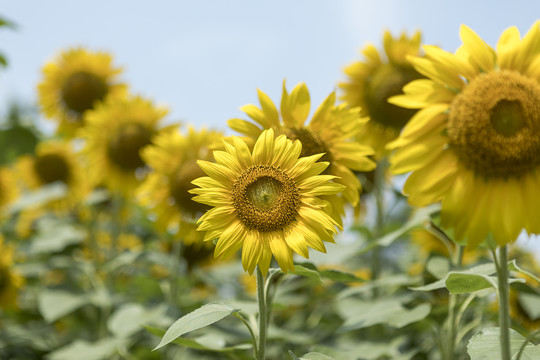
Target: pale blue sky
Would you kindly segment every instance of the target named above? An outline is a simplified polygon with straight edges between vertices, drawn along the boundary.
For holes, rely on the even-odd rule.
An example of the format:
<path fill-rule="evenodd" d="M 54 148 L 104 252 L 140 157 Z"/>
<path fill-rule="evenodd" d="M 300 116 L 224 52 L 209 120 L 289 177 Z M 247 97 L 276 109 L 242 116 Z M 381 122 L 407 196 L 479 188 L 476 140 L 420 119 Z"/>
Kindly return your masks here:
<path fill-rule="evenodd" d="M 305 81 L 312 94 L 312 109 L 344 79 L 341 69 L 351 62 L 360 59 L 359 51 L 368 41 L 380 46 L 382 32 L 387 28 L 393 32 L 423 30 L 425 44 L 436 44 L 452 52 L 459 44 L 459 25 L 465 23 L 492 45 L 505 28 L 515 24 L 524 34 L 540 15 L 540 3 L 533 1 L 429 1 L 425 0 L 363 1 L 276 0 L 272 1 L 145 1 L 95 0 L 86 2 L 69 0 L 52 0 L 42 1 L 19 0 L 3 2 L 0 14 L 20 25 L 17 31 L 0 30 L 0 50 L 9 57 L 10 66 L 0 72 L 0 112 L 4 112 L 8 99 L 15 97 L 29 101 L 36 101 L 35 87 L 40 78 L 40 67 L 60 50 L 70 46 L 83 45 L 95 50 L 108 50 L 115 55 L 115 63 L 124 67 L 123 78 L 128 81 L 134 93 L 142 94 L 170 107 L 170 119 L 225 129 L 227 118 L 242 116 L 238 108 L 244 104 L 256 102 L 256 87 L 266 91 L 275 102 L 279 102 L 282 80 L 286 78 L 290 88 L 300 81 Z"/>

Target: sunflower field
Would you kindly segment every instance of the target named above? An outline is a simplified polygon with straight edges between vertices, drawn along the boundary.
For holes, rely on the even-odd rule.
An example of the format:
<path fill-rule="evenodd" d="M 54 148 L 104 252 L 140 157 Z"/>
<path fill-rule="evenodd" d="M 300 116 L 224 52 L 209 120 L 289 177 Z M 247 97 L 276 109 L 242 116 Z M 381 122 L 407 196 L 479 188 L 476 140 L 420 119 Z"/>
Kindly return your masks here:
<path fill-rule="evenodd" d="M 540 20 L 524 31 L 510 25 L 492 45 L 466 24 L 449 31 L 460 43 L 454 52 L 425 41 L 422 31 L 383 32 L 348 62 L 322 101 L 313 101 L 307 83 L 275 79 L 281 96 L 253 88 L 254 103 L 247 98 L 236 117 L 223 116 L 221 128 L 170 119 L 170 110 L 126 80 L 126 71 L 113 52 L 79 45 L 50 50 L 51 58 L 42 63 L 35 89 L 37 104 L 10 103 L 0 125 L 0 360 L 174 360 L 488 360 L 540 360 L 540 256 L 529 245 L 540 233 Z M 7 49 L 2 49 L 0 74 L 13 66 Z M 18 25 L 0 18 L 0 31 L 17 33 Z M 211 107 L 212 88 L 205 95 Z"/>

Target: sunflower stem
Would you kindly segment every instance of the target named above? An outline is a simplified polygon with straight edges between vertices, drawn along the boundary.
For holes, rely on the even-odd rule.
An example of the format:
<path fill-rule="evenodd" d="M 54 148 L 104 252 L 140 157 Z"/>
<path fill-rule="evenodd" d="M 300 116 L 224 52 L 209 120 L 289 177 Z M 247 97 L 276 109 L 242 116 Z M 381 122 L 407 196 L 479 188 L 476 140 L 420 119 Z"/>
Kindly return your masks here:
<path fill-rule="evenodd" d="M 386 157 L 383 157 L 379 162 L 375 170 L 374 181 L 374 192 L 377 210 L 376 214 L 375 233 L 375 239 L 379 238 L 383 235 L 384 231 L 385 214 L 384 197 L 385 174 L 387 165 Z M 372 280 L 376 280 L 380 277 L 381 269 L 381 249 L 377 246 L 373 249 L 371 269 L 372 275 Z M 378 297 L 378 289 L 374 288 L 374 297 Z"/>
<path fill-rule="evenodd" d="M 509 276 L 507 262 L 508 264 L 507 246 L 499 247 L 498 256 L 495 256 L 495 263 L 497 272 L 498 284 L 499 312 L 500 343 L 501 345 L 501 360 L 511 360 L 510 337 L 510 331 L 509 333 L 510 326 L 509 303 L 509 281 L 508 283 Z M 496 255 L 495 251 L 493 255 Z"/>
<path fill-rule="evenodd" d="M 257 275 L 257 290 L 258 294 L 259 316 L 259 330 L 258 337 L 257 356 L 257 360 L 264 360 L 265 358 L 266 337 L 267 327 L 267 306 L 265 292 L 265 280 L 259 267 L 257 265 L 256 269 Z"/>
<path fill-rule="evenodd" d="M 456 312 L 456 308 L 458 299 L 458 294 L 450 294 L 448 309 L 447 325 L 448 327 L 448 337 L 446 340 L 446 348 L 445 355 L 444 359 L 449 360 L 454 359 L 454 356 L 456 345 L 457 328 L 459 323 L 459 318 Z M 454 255 L 452 259 L 453 267 L 458 270 L 462 265 L 463 252 L 464 248 L 460 245 L 457 245 L 457 251 Z"/>

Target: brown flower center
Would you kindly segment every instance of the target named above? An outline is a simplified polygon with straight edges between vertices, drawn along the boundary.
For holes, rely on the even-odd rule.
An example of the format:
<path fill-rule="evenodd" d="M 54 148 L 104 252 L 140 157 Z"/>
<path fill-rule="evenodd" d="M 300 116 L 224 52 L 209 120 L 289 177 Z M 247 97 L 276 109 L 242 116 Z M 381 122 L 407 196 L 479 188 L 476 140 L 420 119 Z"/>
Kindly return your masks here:
<path fill-rule="evenodd" d="M 121 126 L 111 138 L 108 144 L 108 156 L 112 162 L 123 170 L 128 171 L 132 171 L 145 165 L 145 164 L 140 155 L 140 150 L 145 146 L 150 144 L 151 135 L 151 131 L 141 124 L 135 123 L 128 123 Z"/>
<path fill-rule="evenodd" d="M 37 176 L 42 184 L 47 184 L 59 181 L 63 182 L 67 184 L 69 182 L 71 174 L 69 165 L 64 157 L 58 154 L 51 153 L 35 157 L 34 165 L 34 170 Z"/>
<path fill-rule="evenodd" d="M 322 139 L 318 135 L 314 134 L 309 130 L 305 128 L 290 128 L 285 131 L 286 136 L 293 141 L 298 140 L 301 142 L 302 146 L 300 157 L 304 157 L 324 153 L 324 155 L 318 160 L 320 161 L 329 162 L 329 166 L 324 170 L 323 174 L 327 174 L 331 172 L 331 169 L 333 158 L 331 153 Z"/>
<path fill-rule="evenodd" d="M 83 71 L 72 73 L 65 81 L 61 90 L 61 97 L 64 104 L 68 109 L 78 115 L 82 115 L 85 111 L 93 108 L 96 101 L 102 101 L 108 92 L 108 87 L 105 81 L 101 78 L 91 73 Z"/>
<path fill-rule="evenodd" d="M 397 95 L 403 94 L 402 87 L 411 81 L 417 79 L 424 77 L 410 66 L 391 64 L 384 64 L 377 68 L 377 69 L 367 83 L 365 97 L 366 110 L 372 120 L 384 126 L 393 128 L 400 131 L 417 110 L 404 108 L 388 103 L 388 98 Z"/>
<path fill-rule="evenodd" d="M 480 75 L 471 82 L 452 102 L 449 115 L 448 128 L 449 144 L 460 160 L 466 167 L 486 177 L 495 176 L 503 177 L 517 176 L 532 169 L 540 164 L 540 86 L 536 81 L 516 72 L 504 70 Z"/>
<path fill-rule="evenodd" d="M 253 165 L 245 170 L 241 175 L 234 183 L 232 189 L 232 193 L 233 203 L 238 217 L 248 228 L 262 232 L 267 232 L 281 230 L 295 220 L 300 202 L 300 198 L 299 191 L 294 181 L 284 172 L 279 168 L 269 165 Z"/>
<path fill-rule="evenodd" d="M 194 195 L 189 193 L 189 190 L 197 187 L 190 182 L 200 177 L 207 176 L 197 164 L 196 161 L 190 161 L 179 168 L 170 181 L 170 193 L 173 200 L 180 209 L 194 215 L 205 212 L 210 209 L 210 206 L 191 200 Z"/>

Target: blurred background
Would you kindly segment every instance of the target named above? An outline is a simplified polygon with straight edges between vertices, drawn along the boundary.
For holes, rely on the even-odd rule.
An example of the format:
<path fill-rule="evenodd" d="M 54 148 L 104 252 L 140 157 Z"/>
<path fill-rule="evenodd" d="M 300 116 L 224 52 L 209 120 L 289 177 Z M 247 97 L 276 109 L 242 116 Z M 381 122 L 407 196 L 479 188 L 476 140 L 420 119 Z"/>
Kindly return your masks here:
<path fill-rule="evenodd" d="M 124 67 L 123 78 L 129 83 L 132 90 L 170 107 L 169 120 L 226 129 L 226 119 L 243 115 L 237 108 L 245 104 L 256 102 L 256 87 L 264 91 L 278 103 L 284 78 L 292 88 L 300 80 L 306 83 L 312 96 L 312 111 L 344 78 L 342 68 L 351 62 L 363 59 L 358 51 L 369 42 L 380 48 L 384 30 L 389 29 L 392 33 L 422 31 L 424 44 L 437 44 L 447 51 L 453 51 L 460 45 L 459 24 L 467 24 L 492 46 L 506 27 L 516 25 L 523 35 L 538 18 L 540 3 L 533 1 L 424 1 L 420 0 L 364 1 L 277 0 L 269 2 L 234 1 L 114 1 L 96 0 L 89 2 L 62 0 L 37 1 L 19 0 L 3 2 L 0 15 L 16 24 L 16 30 L 0 29 L 0 50 L 7 58 L 10 66 L 0 71 L 0 114 L 5 114 L 11 99 L 31 104 L 37 103 L 36 85 L 40 79 L 42 66 L 64 48 L 81 45 L 93 50 L 109 50 L 115 57 L 115 64 Z M 53 130 L 52 122 L 42 120 L 40 128 Z"/>

